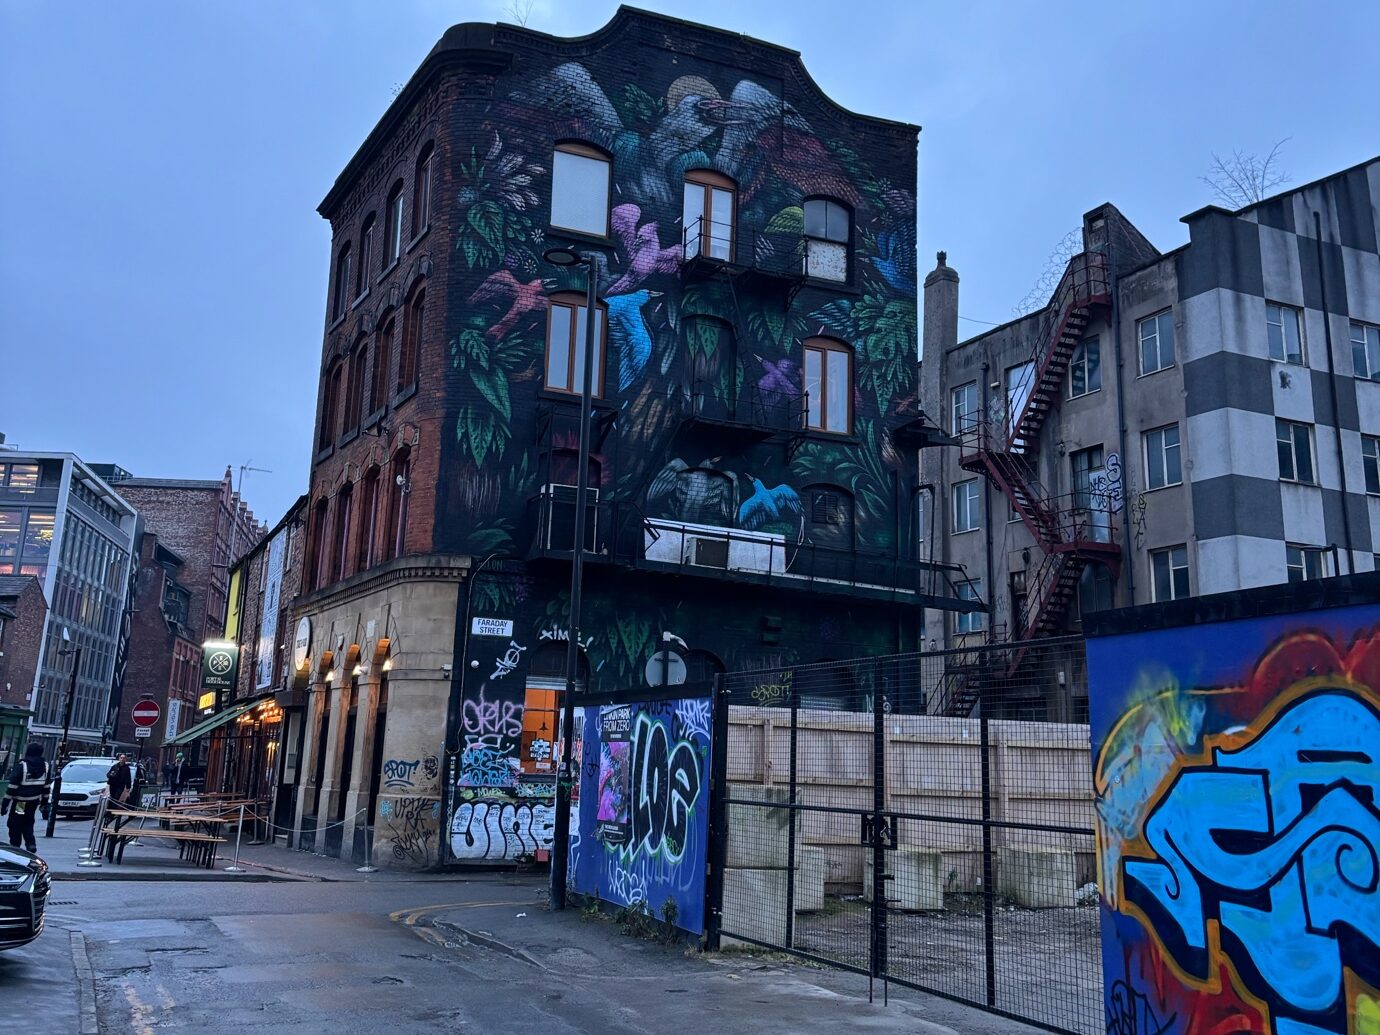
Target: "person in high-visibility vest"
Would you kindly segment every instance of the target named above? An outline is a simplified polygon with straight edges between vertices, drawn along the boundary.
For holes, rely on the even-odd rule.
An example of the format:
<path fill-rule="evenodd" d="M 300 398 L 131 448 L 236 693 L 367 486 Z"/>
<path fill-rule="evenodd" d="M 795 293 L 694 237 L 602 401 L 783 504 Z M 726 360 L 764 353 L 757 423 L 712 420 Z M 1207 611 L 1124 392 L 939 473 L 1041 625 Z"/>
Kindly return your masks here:
<path fill-rule="evenodd" d="M 44 759 L 42 744 L 30 741 L 23 758 L 18 762 L 10 775 L 7 802 L 9 809 L 8 829 L 10 846 L 18 848 L 21 844 L 31 852 L 36 852 L 35 821 L 42 802 L 48 796 L 52 775 L 51 768 Z"/>

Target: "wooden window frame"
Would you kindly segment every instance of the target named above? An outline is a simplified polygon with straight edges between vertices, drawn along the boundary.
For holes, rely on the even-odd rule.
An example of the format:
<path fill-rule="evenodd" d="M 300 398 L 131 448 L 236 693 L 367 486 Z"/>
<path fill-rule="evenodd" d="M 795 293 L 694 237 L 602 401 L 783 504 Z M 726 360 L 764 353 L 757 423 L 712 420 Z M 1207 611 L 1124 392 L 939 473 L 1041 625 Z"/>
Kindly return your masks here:
<path fill-rule="evenodd" d="M 554 152 L 562 152 L 603 162 L 607 172 L 607 183 L 604 210 L 604 227 L 602 233 L 593 233 L 587 229 L 565 226 L 554 221 L 554 212 L 550 224 L 552 228 L 571 233 L 606 238 L 611 235 L 611 215 L 614 185 L 612 156 L 594 145 L 581 141 L 558 141 L 554 146 L 551 183 L 552 204 L 554 208 L 556 182 L 554 164 Z"/>
<path fill-rule="evenodd" d="M 575 366 L 577 354 L 576 344 L 581 322 L 580 310 L 586 306 L 587 298 L 584 294 L 573 292 L 559 292 L 550 296 L 548 300 L 548 315 L 544 349 L 543 386 L 546 391 L 579 398 L 580 390 L 574 387 L 577 383 L 577 372 Z M 553 386 L 547 382 L 547 373 L 551 367 L 552 327 L 552 314 L 558 306 L 571 310 L 569 337 L 567 343 L 567 385 L 572 386 L 564 388 Z M 608 342 L 608 312 L 606 304 L 597 301 L 597 311 L 601 313 L 599 350 L 594 367 L 594 377 L 591 389 L 592 398 L 602 399 L 604 395 Z"/>
<path fill-rule="evenodd" d="M 404 200 L 405 184 L 400 178 L 392 185 L 387 196 L 385 211 L 385 227 L 383 269 L 388 269 L 399 260 L 403 249 L 402 228 L 404 221 Z"/>
<path fill-rule="evenodd" d="M 355 295 L 356 299 L 361 298 L 369 292 L 371 286 L 369 268 L 376 239 L 377 223 L 375 213 L 370 212 L 363 222 L 360 238 L 360 251 L 357 264 Z"/>
<path fill-rule="evenodd" d="M 325 449 L 333 444 L 338 436 L 338 409 L 343 381 L 342 373 L 343 365 L 340 360 L 335 360 L 327 371 L 323 384 L 322 397 L 321 429 L 318 441 L 318 449 Z"/>
<path fill-rule="evenodd" d="M 712 234 L 706 234 L 706 229 L 712 229 L 716 224 L 713 206 L 713 188 L 730 192 L 732 209 L 729 221 L 728 260 L 717 260 L 732 262 L 736 253 L 736 218 L 738 207 L 738 188 L 736 182 L 724 174 L 709 169 L 695 169 L 685 172 L 684 188 L 688 191 L 693 184 L 702 190 L 704 216 L 698 238 L 696 257 L 715 259 L 706 246 L 713 240 Z M 690 227 L 683 227 L 683 232 L 688 234 Z M 688 245 L 688 239 L 683 244 Z"/>
<path fill-rule="evenodd" d="M 850 345 L 837 339 L 822 337 L 814 337 L 804 340 L 803 345 L 805 353 L 813 351 L 821 353 L 820 370 L 820 425 L 810 424 L 808 390 L 805 386 L 806 357 L 802 357 L 802 389 L 806 395 L 805 417 L 807 429 L 813 432 L 835 435 L 851 435 L 855 424 L 854 389 L 855 385 L 854 350 Z M 848 365 L 847 390 L 845 394 L 847 405 L 846 426 L 842 429 L 828 427 L 827 401 L 829 396 L 828 356 L 829 352 L 840 352 L 846 356 Z"/>
<path fill-rule="evenodd" d="M 365 571 L 372 567 L 375 562 L 376 546 L 378 535 L 378 514 L 379 490 L 381 482 L 381 469 L 377 466 L 372 466 L 359 481 L 363 488 L 358 512 L 360 532 L 356 552 L 356 571 Z"/>
<path fill-rule="evenodd" d="M 337 253 L 335 275 L 335 290 L 332 302 L 332 321 L 341 319 L 348 310 L 352 300 L 351 292 L 351 282 L 353 255 L 350 242 L 346 241 Z"/>
<path fill-rule="evenodd" d="M 424 285 L 418 285 L 409 296 L 403 316 L 402 345 L 399 354 L 399 368 L 395 394 L 399 394 L 416 385 L 419 379 L 422 326 L 424 315 L 426 289 Z"/>
<path fill-rule="evenodd" d="M 344 380 L 345 388 L 341 433 L 345 434 L 351 431 L 358 429 L 364 416 L 364 383 L 366 368 L 367 341 L 361 338 L 346 361 L 347 373 Z"/>
<path fill-rule="evenodd" d="M 414 170 L 412 225 L 412 240 L 418 238 L 429 226 L 433 185 L 435 148 L 433 142 L 427 142 L 419 157 Z"/>
<path fill-rule="evenodd" d="M 375 341 L 374 362 L 371 378 L 370 399 L 370 414 L 384 409 L 389 397 L 388 387 L 393 343 L 396 336 L 397 313 L 391 310 L 383 321 Z"/>

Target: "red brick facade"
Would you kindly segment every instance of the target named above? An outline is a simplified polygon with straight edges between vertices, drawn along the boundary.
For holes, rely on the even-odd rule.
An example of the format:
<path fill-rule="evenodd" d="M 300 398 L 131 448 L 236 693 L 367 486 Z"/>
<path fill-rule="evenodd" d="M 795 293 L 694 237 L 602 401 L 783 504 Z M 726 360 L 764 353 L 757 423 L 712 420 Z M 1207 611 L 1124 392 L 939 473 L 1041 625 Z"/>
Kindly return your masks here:
<path fill-rule="evenodd" d="M 0 704 L 24 708 L 32 708 L 31 695 L 34 679 L 39 663 L 44 621 L 48 607 L 38 578 L 26 576 L 0 576 Z"/>
<path fill-rule="evenodd" d="M 307 532 L 303 592 L 309 592 L 398 556 L 432 551 L 443 424 L 445 372 L 450 362 L 445 343 L 445 289 L 450 258 L 452 206 L 440 202 L 450 196 L 451 134 L 441 114 L 450 110 L 459 91 L 454 77 L 435 76 L 410 107 L 380 124 L 319 209 L 333 226 L 332 269 L 306 525 Z M 362 232 L 370 218 L 376 227 L 365 288 L 338 317 L 335 308 L 339 255 L 347 243 L 357 264 L 364 250 Z M 400 184 L 403 230 L 397 262 L 388 263 L 386 235 L 390 195 Z M 419 161 L 430 154 L 429 198 L 419 211 Z M 416 348 L 415 378 L 404 369 L 405 357 Z M 412 229 L 418 211 L 430 212 L 426 225 Z M 358 384 L 362 403 L 351 405 L 351 384 Z M 418 299 L 423 299 L 420 322 L 415 319 Z M 376 471 L 378 494 L 368 491 Z"/>
<path fill-rule="evenodd" d="M 147 695 L 157 702 L 163 715 L 142 747 L 147 755 L 158 755 L 165 739 L 172 701 L 179 701 L 179 725 L 184 725 L 193 713 L 201 652 L 200 637 L 191 624 L 190 588 L 182 582 L 183 560 L 163 544 L 157 534 L 145 530 L 140 544 L 123 700 L 117 719 L 115 739 L 124 744 L 136 743 L 135 728 L 129 715 L 132 706 Z"/>
<path fill-rule="evenodd" d="M 179 579 L 192 593 L 188 624 L 196 640 L 215 639 L 224 635 L 230 563 L 257 541 L 261 533 L 251 511 L 233 490 L 229 467 L 221 480 L 127 479 L 116 484 L 115 489 L 142 514 L 147 529 L 155 533 L 159 540 L 183 559 Z"/>

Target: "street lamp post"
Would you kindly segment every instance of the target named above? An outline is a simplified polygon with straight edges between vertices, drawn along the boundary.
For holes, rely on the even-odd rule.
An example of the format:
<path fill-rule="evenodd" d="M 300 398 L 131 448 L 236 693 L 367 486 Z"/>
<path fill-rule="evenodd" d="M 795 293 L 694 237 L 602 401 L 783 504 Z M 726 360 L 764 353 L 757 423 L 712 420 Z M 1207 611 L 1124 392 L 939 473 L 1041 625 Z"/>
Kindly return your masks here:
<path fill-rule="evenodd" d="M 575 508 L 573 527 L 572 562 L 565 686 L 562 700 L 561 753 L 556 790 L 550 898 L 552 909 L 560 910 L 566 907 L 570 824 L 570 804 L 574 775 L 571 771 L 572 743 L 574 736 L 574 696 L 578 669 L 582 598 L 582 586 L 588 483 L 592 389 L 596 343 L 597 268 L 589 257 L 568 248 L 554 248 L 543 254 L 546 261 L 561 267 L 584 266 L 586 276 L 586 315 L 582 372 Z"/>
<path fill-rule="evenodd" d="M 65 701 L 63 733 L 55 757 L 55 764 L 59 769 L 50 793 L 49 806 L 45 837 L 53 837 L 55 828 L 61 784 L 61 767 L 67 752 L 67 743 L 70 732 L 76 687 L 80 666 L 82 647 L 78 646 L 58 650 L 58 656 L 74 655 L 74 659 Z M 64 626 L 62 636 L 63 642 L 71 642 L 69 630 Z"/>

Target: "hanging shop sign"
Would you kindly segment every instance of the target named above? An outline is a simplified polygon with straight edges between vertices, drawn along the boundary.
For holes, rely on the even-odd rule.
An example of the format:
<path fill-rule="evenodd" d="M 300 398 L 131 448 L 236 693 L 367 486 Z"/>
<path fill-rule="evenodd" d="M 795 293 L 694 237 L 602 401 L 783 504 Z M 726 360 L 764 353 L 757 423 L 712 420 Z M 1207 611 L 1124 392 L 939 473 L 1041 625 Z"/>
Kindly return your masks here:
<path fill-rule="evenodd" d="M 239 648 L 237 644 L 226 641 L 209 641 L 203 644 L 203 654 L 201 670 L 201 691 L 224 691 L 233 690 L 236 682 L 239 656 Z"/>

